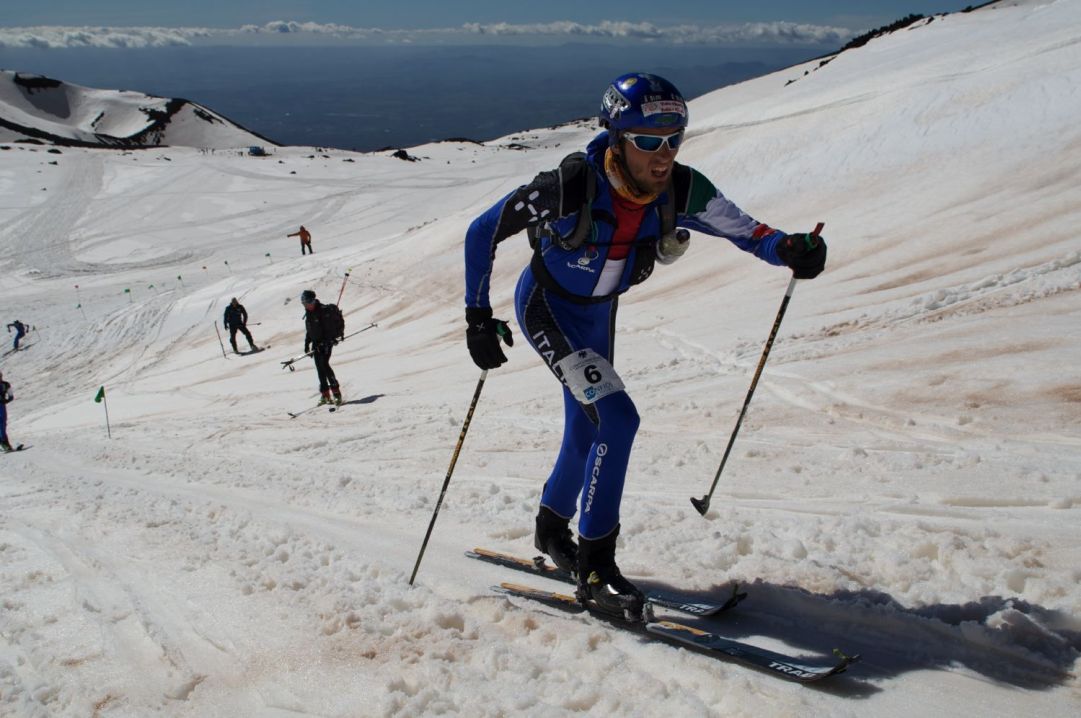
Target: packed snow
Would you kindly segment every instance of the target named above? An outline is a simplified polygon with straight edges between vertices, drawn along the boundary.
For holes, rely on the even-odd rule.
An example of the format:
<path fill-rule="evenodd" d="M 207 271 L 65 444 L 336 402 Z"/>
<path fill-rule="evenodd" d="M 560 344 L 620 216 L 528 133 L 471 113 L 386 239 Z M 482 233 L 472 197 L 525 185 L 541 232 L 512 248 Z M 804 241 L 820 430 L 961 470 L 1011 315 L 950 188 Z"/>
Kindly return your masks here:
<path fill-rule="evenodd" d="M 799 282 L 707 516 L 688 502 L 709 490 L 790 276 L 718 240 L 695 235 L 688 253 L 621 301 L 616 365 L 643 418 L 623 501 L 620 567 L 639 582 L 718 599 L 740 584 L 750 596 L 736 611 L 695 623 L 727 636 L 819 661 L 836 648 L 863 656 L 848 672 L 813 687 L 490 592 L 505 579 L 561 587 L 464 557 L 474 545 L 530 556 L 537 499 L 560 442 L 561 391 L 520 336 L 503 367 L 489 373 L 414 586 L 407 585 L 479 376 L 464 347 L 462 239 L 468 222 L 501 195 L 585 144 L 595 130 L 586 123 L 521 133 L 488 144 L 440 143 L 409 149 L 417 163 L 384 155 L 281 147 L 265 158 L 176 147 L 127 152 L 5 143 L 0 151 L 0 319 L 33 325 L 21 351 L 0 358 L 16 398 L 8 407 L 10 439 L 29 448 L 0 457 L 0 716 L 337 716 L 504 715 L 767 716 L 1076 716 L 1081 708 L 1081 366 L 1078 362 L 1081 306 L 1081 2 L 1010 2 L 922 22 L 857 49 L 707 95 L 691 103 L 691 130 L 681 155 L 756 218 L 794 232 L 824 221 L 830 261 L 819 279 Z M 318 386 L 309 359 L 289 373 L 280 363 L 303 352 L 301 289 L 344 307 L 348 332 L 378 323 L 336 348 L 333 362 L 347 399 L 340 411 L 313 410 Z M 524 236 L 500 245 L 492 296 L 497 316 L 512 317 L 512 288 L 530 253 Z M 232 296 L 245 304 L 260 354 L 224 355 L 214 326 Z M 294 233 L 302 223 L 312 231 L 315 254 L 302 257 Z"/>

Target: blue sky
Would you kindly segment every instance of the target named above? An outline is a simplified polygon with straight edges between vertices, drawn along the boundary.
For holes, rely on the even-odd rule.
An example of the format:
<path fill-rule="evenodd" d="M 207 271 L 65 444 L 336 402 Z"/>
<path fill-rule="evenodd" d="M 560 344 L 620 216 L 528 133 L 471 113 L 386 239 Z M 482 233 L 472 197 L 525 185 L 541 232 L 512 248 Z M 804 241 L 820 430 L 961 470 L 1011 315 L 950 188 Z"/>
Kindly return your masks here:
<path fill-rule="evenodd" d="M 2 27 L 103 25 L 118 27 L 141 26 L 230 28 L 281 20 L 391 29 L 450 28 L 467 23 L 506 23 L 521 24 L 569 21 L 592 24 L 608 21 L 647 22 L 663 25 L 773 22 L 808 23 L 859 31 L 884 24 L 910 13 L 954 12 L 974 3 L 943 0 L 688 0 L 666 3 L 655 0 L 537 0 L 529 3 L 521 0 L 360 0 L 182 0 L 178 2 L 156 2 L 152 0 L 39 0 L 31 2 L 3 1 Z"/>

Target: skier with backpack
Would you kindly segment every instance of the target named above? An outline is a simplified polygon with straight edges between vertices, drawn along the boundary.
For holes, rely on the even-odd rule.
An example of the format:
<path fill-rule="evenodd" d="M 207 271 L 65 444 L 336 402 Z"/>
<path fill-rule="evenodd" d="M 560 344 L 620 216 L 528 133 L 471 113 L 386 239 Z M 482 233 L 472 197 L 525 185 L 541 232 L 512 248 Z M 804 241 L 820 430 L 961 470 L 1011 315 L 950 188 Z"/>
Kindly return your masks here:
<path fill-rule="evenodd" d="M 344 317 L 336 304 L 323 304 L 318 300 L 314 291 L 307 289 L 301 293 L 301 301 L 305 309 L 305 326 L 306 330 L 304 352 L 311 353 L 318 375 L 320 386 L 320 405 L 332 403 L 341 405 L 342 397 L 339 385 L 330 363 L 333 346 L 344 338 Z"/>
<path fill-rule="evenodd" d="M 676 87 L 659 76 L 632 72 L 615 79 L 603 94 L 599 116 L 602 129 L 584 151 L 567 156 L 556 169 L 539 173 L 531 182 L 509 193 L 471 223 L 465 238 L 466 340 L 473 361 L 483 370 L 495 369 L 507 361 L 499 341 L 511 345 L 508 323 L 493 317 L 489 289 L 497 244 L 525 229 L 535 253 L 516 284 L 515 305 L 517 319 L 524 336 L 562 385 L 565 429 L 558 457 L 542 491 L 534 536 L 534 545 L 560 567 L 577 575 L 577 599 L 588 609 L 641 620 L 644 594 L 621 574 L 615 559 L 621 499 L 630 452 L 641 419 L 613 365 L 615 319 L 619 295 L 650 277 L 657 262 L 671 264 L 687 251 L 690 230 L 725 239 L 769 264 L 790 267 L 798 279 L 814 278 L 825 268 L 826 243 L 814 233 L 786 234 L 748 216 L 697 170 L 675 162 L 689 120 L 686 102 Z M 577 545 L 569 526 L 580 502 Z"/>

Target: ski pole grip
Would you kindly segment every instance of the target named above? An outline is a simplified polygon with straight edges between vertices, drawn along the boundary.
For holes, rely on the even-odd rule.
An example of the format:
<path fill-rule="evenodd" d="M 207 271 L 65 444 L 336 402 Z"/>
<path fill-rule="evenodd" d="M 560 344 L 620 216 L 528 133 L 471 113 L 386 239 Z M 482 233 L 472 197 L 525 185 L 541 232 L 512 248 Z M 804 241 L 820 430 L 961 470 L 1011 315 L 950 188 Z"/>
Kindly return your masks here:
<path fill-rule="evenodd" d="M 807 234 L 805 239 L 808 249 L 815 249 L 818 245 L 818 235 L 822 234 L 822 228 L 826 226 L 826 222 L 820 222 Z"/>

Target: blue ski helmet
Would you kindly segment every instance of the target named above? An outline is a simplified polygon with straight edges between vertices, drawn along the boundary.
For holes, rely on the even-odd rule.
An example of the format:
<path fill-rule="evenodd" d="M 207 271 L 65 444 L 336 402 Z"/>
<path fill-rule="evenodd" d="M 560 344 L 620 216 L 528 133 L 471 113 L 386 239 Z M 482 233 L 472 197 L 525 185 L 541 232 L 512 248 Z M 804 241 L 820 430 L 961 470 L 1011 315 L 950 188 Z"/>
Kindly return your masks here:
<path fill-rule="evenodd" d="M 629 73 L 616 78 L 609 86 L 603 96 L 599 118 L 602 126 L 612 131 L 614 141 L 621 131 L 636 128 L 678 129 L 685 128 L 688 123 L 688 112 L 686 102 L 680 92 L 672 83 L 658 76 L 644 73 Z"/>

